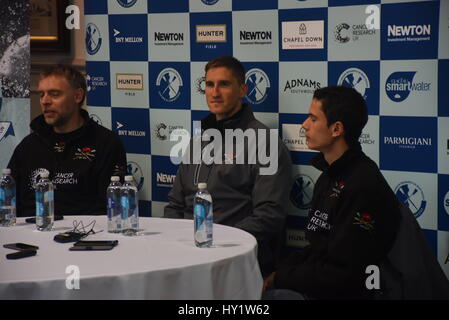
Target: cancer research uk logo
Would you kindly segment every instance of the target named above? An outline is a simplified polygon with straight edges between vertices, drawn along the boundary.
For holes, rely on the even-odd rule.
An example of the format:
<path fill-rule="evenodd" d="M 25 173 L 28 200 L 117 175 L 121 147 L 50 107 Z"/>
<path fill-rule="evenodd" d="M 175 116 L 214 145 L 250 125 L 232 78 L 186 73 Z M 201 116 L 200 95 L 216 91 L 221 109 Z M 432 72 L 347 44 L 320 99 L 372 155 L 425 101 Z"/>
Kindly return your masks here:
<path fill-rule="evenodd" d="M 424 193 L 418 185 L 411 181 L 407 181 L 399 184 L 395 189 L 395 193 L 398 199 L 406 205 L 411 211 L 416 218 L 422 215 L 426 207 L 427 203 L 424 197 Z"/>
<path fill-rule="evenodd" d="M 245 82 L 248 87 L 248 92 L 246 97 L 251 104 L 261 104 L 267 98 L 270 86 L 270 82 L 269 78 L 263 70 L 256 68 L 249 70 L 246 74 L 246 78 Z"/>
<path fill-rule="evenodd" d="M 397 102 L 401 102 L 407 99 L 411 92 L 423 92 L 431 90 L 431 83 L 422 81 L 420 82 L 414 82 L 413 80 L 417 72 L 416 71 L 412 72 L 395 72 L 390 75 L 387 80 L 385 86 L 386 94 L 392 101 Z"/>
<path fill-rule="evenodd" d="M 102 37 L 99 29 L 96 25 L 92 23 L 88 23 L 86 27 L 85 39 L 86 51 L 87 51 L 89 55 L 93 55 L 97 53 L 101 47 L 102 43 Z"/>
<path fill-rule="evenodd" d="M 311 205 L 314 183 L 313 179 L 309 176 L 304 174 L 299 174 L 301 175 L 296 176 L 290 194 L 290 201 L 298 208 L 302 210 L 310 209 Z"/>
<path fill-rule="evenodd" d="M 354 89 L 360 93 L 365 99 L 368 98 L 366 94 L 370 87 L 370 82 L 368 77 L 361 69 L 355 68 L 349 68 L 342 73 L 339 78 L 337 84 L 349 87 Z"/>
<path fill-rule="evenodd" d="M 178 71 L 172 68 L 164 68 L 159 74 L 156 81 L 156 84 L 159 96 L 166 102 L 172 102 L 178 99 L 180 95 L 182 86 L 183 86 L 183 82 L 181 76 Z"/>
<path fill-rule="evenodd" d="M 377 34 L 375 29 L 369 29 L 365 23 L 360 24 L 356 24 L 350 25 L 346 23 L 341 23 L 335 27 L 334 36 L 336 41 L 340 43 L 347 43 L 351 40 L 356 41 L 360 40 L 360 37 L 364 37 L 373 35 Z"/>

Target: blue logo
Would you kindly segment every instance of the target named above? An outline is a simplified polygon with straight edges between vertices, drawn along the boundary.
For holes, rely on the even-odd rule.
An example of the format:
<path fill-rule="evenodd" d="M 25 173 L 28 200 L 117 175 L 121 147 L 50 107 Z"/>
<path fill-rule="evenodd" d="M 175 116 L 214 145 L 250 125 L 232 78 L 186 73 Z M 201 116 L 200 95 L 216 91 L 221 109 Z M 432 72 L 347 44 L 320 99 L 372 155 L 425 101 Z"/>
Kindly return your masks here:
<path fill-rule="evenodd" d="M 93 55 L 97 53 L 101 47 L 102 41 L 101 33 L 100 33 L 99 29 L 96 25 L 92 23 L 88 23 L 87 27 L 86 25 L 85 43 L 88 54 Z"/>
<path fill-rule="evenodd" d="M 0 122 L 0 141 L 1 141 L 11 135 L 11 136 L 15 136 L 13 128 L 12 122 L 8 121 L 4 121 Z"/>
<path fill-rule="evenodd" d="M 116 133 L 123 142 L 125 148 L 128 153 L 145 154 L 150 154 L 150 143 L 149 134 L 150 130 L 149 125 L 149 109 L 122 108 L 111 108 L 112 127 L 112 131 Z"/>
<path fill-rule="evenodd" d="M 136 14 L 130 15 L 124 14 L 108 15 L 109 23 L 110 55 L 110 60 L 119 61 L 148 61 L 148 19 L 147 15 L 141 14 Z"/>
<path fill-rule="evenodd" d="M 143 186 L 144 182 L 143 170 L 141 168 L 136 162 L 129 161 L 127 164 L 127 174 L 133 176 L 133 181 L 139 191 L 140 191 Z"/>
<path fill-rule="evenodd" d="M 255 68 L 250 70 L 246 74 L 246 84 L 248 87 L 248 92 L 246 97 L 250 103 L 255 104 L 259 104 L 263 102 L 267 97 L 269 90 L 270 86 L 270 82 L 269 78 L 265 72 L 260 69 Z"/>
<path fill-rule="evenodd" d="M 134 4 L 138 1 L 136 0 L 117 0 L 117 1 L 122 7 L 127 8 L 134 6 Z"/>
<path fill-rule="evenodd" d="M 204 4 L 208 5 L 212 5 L 216 4 L 219 0 L 201 0 Z"/>
<path fill-rule="evenodd" d="M 87 76 L 86 74 L 87 86 L 87 97 L 88 105 L 93 106 L 111 106 L 110 83 L 110 79 L 109 62 L 97 62 L 87 61 L 86 64 Z"/>
<path fill-rule="evenodd" d="M 360 69 L 356 68 L 349 68 L 343 72 L 340 76 L 338 80 L 338 85 L 346 86 L 354 89 L 358 91 L 365 99 L 368 98 L 366 94 L 370 87 L 370 82 L 367 75 Z"/>
<path fill-rule="evenodd" d="M 171 68 L 165 68 L 160 72 L 156 82 L 156 86 L 158 87 L 158 94 L 164 101 L 168 102 L 172 102 L 176 100 L 180 95 L 181 90 L 183 83 L 181 76 L 175 69 Z"/>
<path fill-rule="evenodd" d="M 398 199 L 408 207 L 412 212 L 416 219 L 417 218 L 422 215 L 426 207 L 427 202 L 425 201 L 424 194 L 420 187 L 416 184 L 410 181 L 406 181 L 399 184 L 395 189 L 395 193 Z"/>
<path fill-rule="evenodd" d="M 314 185 L 314 182 L 312 178 L 303 174 L 299 174 L 301 175 L 296 176 L 293 186 L 290 193 L 290 201 L 298 208 L 303 210 L 311 208 L 312 197 Z"/>
<path fill-rule="evenodd" d="M 412 89 L 413 79 L 416 73 L 417 72 L 395 72 L 390 75 L 387 80 L 385 86 L 386 93 L 391 100 L 395 102 L 401 102 L 405 100 L 409 95 Z"/>

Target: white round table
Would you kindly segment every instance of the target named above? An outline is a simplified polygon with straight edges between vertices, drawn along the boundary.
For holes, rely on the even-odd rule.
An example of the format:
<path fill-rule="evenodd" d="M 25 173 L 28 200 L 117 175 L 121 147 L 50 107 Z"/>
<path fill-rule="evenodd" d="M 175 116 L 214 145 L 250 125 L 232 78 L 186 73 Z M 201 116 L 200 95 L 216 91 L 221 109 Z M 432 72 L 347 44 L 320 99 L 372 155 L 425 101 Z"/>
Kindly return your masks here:
<path fill-rule="evenodd" d="M 107 232 L 105 216 L 65 216 L 64 220 L 54 222 L 54 230 L 47 232 L 36 231 L 34 224 L 26 224 L 23 218 L 18 218 L 17 226 L 0 228 L 0 299 L 260 299 L 263 282 L 257 260 L 257 243 L 254 237 L 248 233 L 236 228 L 214 224 L 214 246 L 210 248 L 196 248 L 193 242 L 193 221 L 161 218 L 140 218 L 141 235 L 132 237 Z M 95 231 L 105 230 L 87 237 L 83 240 L 119 240 L 118 246 L 109 251 L 68 251 L 73 243 L 57 243 L 52 239 L 56 234 L 72 229 L 74 220 L 83 221 L 85 226 L 91 221 L 96 220 Z M 15 260 L 7 260 L 5 255 L 14 251 L 3 247 L 4 244 L 16 242 L 38 245 L 39 249 L 36 256 Z M 76 274 L 75 270 L 79 270 L 79 289 L 76 289 L 74 278 Z"/>

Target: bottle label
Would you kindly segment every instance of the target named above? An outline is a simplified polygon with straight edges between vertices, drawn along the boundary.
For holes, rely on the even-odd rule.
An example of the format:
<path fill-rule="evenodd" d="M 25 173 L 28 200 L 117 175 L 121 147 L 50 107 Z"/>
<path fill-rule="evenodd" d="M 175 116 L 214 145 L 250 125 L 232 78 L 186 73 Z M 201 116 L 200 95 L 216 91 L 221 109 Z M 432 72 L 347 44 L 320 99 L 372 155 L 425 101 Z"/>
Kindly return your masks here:
<path fill-rule="evenodd" d="M 54 201 L 54 192 L 55 191 L 51 190 L 44 193 L 44 202 L 50 202 Z"/>
<path fill-rule="evenodd" d="M 194 208 L 195 222 L 196 231 L 201 229 L 204 228 L 205 213 L 204 206 L 200 204 L 196 204 Z"/>
<path fill-rule="evenodd" d="M 5 200 L 5 192 L 3 188 L 0 188 L 0 206 L 1 208 L 4 204 Z"/>
<path fill-rule="evenodd" d="M 39 216 L 43 216 L 44 210 L 44 208 L 43 203 L 39 202 L 36 201 L 36 215 Z"/>

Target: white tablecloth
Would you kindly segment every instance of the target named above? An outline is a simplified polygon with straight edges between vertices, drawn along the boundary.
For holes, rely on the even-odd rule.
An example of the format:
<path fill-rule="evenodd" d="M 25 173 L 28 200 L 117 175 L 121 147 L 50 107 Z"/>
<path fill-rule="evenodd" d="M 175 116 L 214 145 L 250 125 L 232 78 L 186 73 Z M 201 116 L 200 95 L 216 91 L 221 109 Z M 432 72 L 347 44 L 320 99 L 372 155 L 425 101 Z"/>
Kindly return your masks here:
<path fill-rule="evenodd" d="M 263 282 L 257 261 L 257 243 L 253 236 L 239 229 L 214 224 L 214 248 L 196 248 L 193 242 L 193 221 L 157 218 L 140 218 L 140 224 L 143 235 L 132 237 L 106 232 L 106 216 L 66 216 L 63 220 L 55 222 L 54 230 L 49 232 L 35 231 L 35 224 L 25 224 L 23 218 L 19 218 L 16 226 L 0 229 L 0 299 L 259 299 Z M 73 220 L 82 220 L 85 225 L 96 219 L 95 231 L 105 230 L 94 235 L 89 235 L 85 240 L 119 240 L 119 245 L 110 251 L 68 251 L 73 243 L 60 244 L 53 240 L 54 235 L 72 228 Z M 36 256 L 15 260 L 7 260 L 5 255 L 15 251 L 3 248 L 3 244 L 21 242 L 40 246 Z M 73 276 L 73 271 L 65 269 L 71 265 L 78 266 L 80 273 L 80 289 L 67 289 L 66 284 L 67 277 Z"/>

